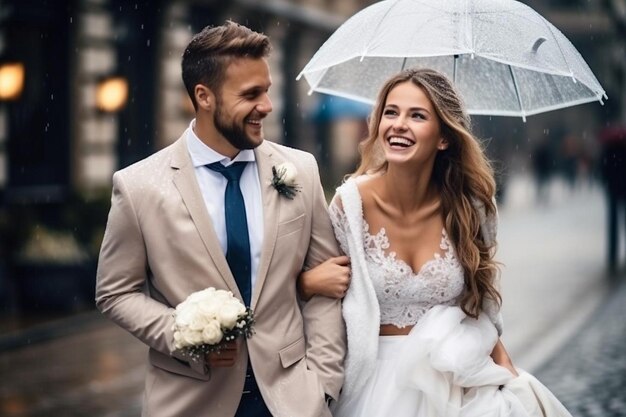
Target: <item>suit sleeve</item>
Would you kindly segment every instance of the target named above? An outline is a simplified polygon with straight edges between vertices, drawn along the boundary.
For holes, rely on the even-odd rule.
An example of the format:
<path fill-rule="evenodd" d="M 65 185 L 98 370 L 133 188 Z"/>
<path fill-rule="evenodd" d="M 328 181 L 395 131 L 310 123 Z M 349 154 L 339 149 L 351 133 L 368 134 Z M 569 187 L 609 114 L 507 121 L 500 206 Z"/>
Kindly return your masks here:
<path fill-rule="evenodd" d="M 150 297 L 143 291 L 148 277 L 148 266 L 146 249 L 136 210 L 129 192 L 120 173 L 116 173 L 113 178 L 112 204 L 100 253 L 98 264 L 96 290 L 96 306 L 104 315 L 152 348 L 165 354 L 184 360 L 173 346 L 174 309 L 161 303 Z M 194 371 L 204 374 L 208 371 L 204 363 L 192 361 L 188 364 Z"/>
<path fill-rule="evenodd" d="M 323 386 L 325 393 L 337 400 L 343 381 L 343 363 L 346 347 L 345 327 L 342 316 L 340 299 L 334 299 L 318 295 L 313 297 L 307 302 L 303 304 L 302 311 L 305 326 L 307 363 L 308 368 L 316 372 Z M 340 254 L 334 235 L 316 161 L 310 155 L 310 164 L 312 184 L 308 192 L 312 193 L 311 211 L 312 221 L 310 242 L 305 264 L 306 269 L 312 268 L 330 258 Z"/>

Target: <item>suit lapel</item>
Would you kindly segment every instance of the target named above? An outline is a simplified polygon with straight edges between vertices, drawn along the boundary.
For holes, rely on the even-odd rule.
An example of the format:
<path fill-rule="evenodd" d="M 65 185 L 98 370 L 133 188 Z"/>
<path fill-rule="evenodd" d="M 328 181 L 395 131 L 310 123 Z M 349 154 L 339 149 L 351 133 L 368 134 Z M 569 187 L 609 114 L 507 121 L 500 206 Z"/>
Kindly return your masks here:
<path fill-rule="evenodd" d="M 264 235 L 255 286 L 252 294 L 251 307 L 254 309 L 258 300 L 268 272 L 269 267 L 273 254 L 277 237 L 279 213 L 280 208 L 278 192 L 271 186 L 272 172 L 272 167 L 279 162 L 274 159 L 269 146 L 264 142 L 254 150 L 257 163 L 263 206 Z"/>
<path fill-rule="evenodd" d="M 174 175 L 173 181 L 181 196 L 187 208 L 205 246 L 210 257 L 218 270 L 220 275 L 231 292 L 240 296 L 239 290 L 223 253 L 205 205 L 195 174 L 194 168 L 188 153 L 185 139 L 183 137 L 176 142 L 171 163 L 171 167 L 177 171 Z"/>

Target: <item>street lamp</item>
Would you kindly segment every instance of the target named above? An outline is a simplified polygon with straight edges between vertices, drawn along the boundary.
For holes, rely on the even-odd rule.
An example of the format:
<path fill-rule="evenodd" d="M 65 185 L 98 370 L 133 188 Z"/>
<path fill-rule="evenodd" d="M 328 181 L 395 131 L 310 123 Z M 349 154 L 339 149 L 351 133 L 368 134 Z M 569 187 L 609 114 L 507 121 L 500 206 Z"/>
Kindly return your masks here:
<path fill-rule="evenodd" d="M 17 100 L 21 95 L 24 88 L 25 72 L 24 64 L 20 62 L 12 62 L 0 64 L 0 101 L 10 101 Z"/>
<path fill-rule="evenodd" d="M 106 112 L 115 112 L 121 109 L 125 106 L 128 96 L 128 81 L 123 77 L 118 76 L 107 78 L 98 83 L 96 90 L 96 105 L 99 110 Z"/>

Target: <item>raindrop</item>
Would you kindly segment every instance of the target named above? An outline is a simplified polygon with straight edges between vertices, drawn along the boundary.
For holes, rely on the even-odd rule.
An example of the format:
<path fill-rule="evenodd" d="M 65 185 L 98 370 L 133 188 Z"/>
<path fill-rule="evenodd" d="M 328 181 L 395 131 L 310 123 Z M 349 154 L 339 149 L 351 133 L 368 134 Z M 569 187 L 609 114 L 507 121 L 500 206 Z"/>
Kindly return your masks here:
<path fill-rule="evenodd" d="M 151 41 L 149 38 L 146 43 L 148 48 L 149 46 L 150 48 Z"/>
<path fill-rule="evenodd" d="M 136 2 L 135 6 L 135 10 L 138 10 L 138 5 Z"/>
<path fill-rule="evenodd" d="M 128 58 L 128 62 L 132 61 L 131 60 L 131 56 L 129 54 Z"/>
<path fill-rule="evenodd" d="M 53 102 L 54 98 L 54 96 L 52 93 L 51 95 L 51 99 Z"/>
<path fill-rule="evenodd" d="M 144 24 L 141 24 L 141 28 L 140 26 L 141 30 L 144 30 Z"/>
<path fill-rule="evenodd" d="M 133 141 L 129 138 L 127 141 L 127 146 L 130 146 L 132 142 Z"/>
<path fill-rule="evenodd" d="M 72 22 L 73 24 L 73 18 L 71 15 L 69 20 L 71 25 Z"/>

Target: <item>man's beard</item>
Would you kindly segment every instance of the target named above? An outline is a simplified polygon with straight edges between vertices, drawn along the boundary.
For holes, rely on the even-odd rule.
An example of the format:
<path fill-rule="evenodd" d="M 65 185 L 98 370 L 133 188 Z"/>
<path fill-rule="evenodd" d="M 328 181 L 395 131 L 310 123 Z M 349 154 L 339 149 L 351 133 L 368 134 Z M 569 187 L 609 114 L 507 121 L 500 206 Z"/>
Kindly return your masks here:
<path fill-rule="evenodd" d="M 248 149 L 253 149 L 261 143 L 258 143 L 248 136 L 245 131 L 243 126 L 238 125 L 235 121 L 230 122 L 224 121 L 223 115 L 221 111 L 221 107 L 218 102 L 217 108 L 214 114 L 214 124 L 216 129 L 223 137 L 227 139 L 230 144 L 236 148 L 241 150 Z"/>

